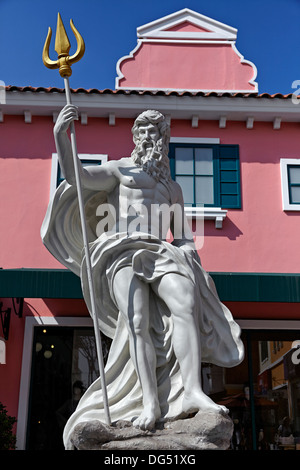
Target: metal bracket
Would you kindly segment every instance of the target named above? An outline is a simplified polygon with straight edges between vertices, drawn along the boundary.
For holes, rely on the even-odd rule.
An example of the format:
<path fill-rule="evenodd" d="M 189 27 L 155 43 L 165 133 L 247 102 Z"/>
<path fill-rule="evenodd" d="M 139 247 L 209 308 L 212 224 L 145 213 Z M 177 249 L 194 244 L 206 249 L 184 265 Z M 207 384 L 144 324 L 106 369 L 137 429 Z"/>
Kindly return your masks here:
<path fill-rule="evenodd" d="M 12 298 L 13 306 L 15 313 L 19 318 L 22 318 L 23 313 L 24 299 L 25 298 L 15 298 L 17 299 Z M 18 304 L 18 308 L 16 308 L 16 304 Z"/>
<path fill-rule="evenodd" d="M 6 341 L 8 340 L 10 323 L 11 312 L 11 308 L 7 308 L 6 310 L 2 310 L 3 304 L 1 301 L 0 305 L 0 309 L 1 321 L 4 338 Z"/>
<path fill-rule="evenodd" d="M 9 307 L 5 310 L 3 310 L 3 302 L 0 302 L 0 311 L 1 321 L 4 338 L 7 342 L 9 335 L 10 324 L 11 314 L 11 308 Z M 15 314 L 20 318 L 22 318 L 23 312 L 24 299 L 22 298 L 18 298 L 14 299 L 13 297 L 12 301 Z M 18 307 L 16 307 L 16 304 L 18 304 Z"/>

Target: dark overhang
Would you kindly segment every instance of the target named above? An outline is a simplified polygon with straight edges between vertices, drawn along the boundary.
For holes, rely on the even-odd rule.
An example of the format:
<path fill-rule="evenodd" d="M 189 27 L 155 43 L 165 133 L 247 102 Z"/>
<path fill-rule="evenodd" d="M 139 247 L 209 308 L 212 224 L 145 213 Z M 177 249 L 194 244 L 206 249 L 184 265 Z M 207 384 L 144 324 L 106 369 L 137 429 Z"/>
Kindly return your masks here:
<path fill-rule="evenodd" d="M 63 298 L 78 299 L 82 298 L 82 293 L 80 279 L 70 271 L 65 269 L 27 269 L 0 269 L 0 298 Z"/>
<path fill-rule="evenodd" d="M 217 273 L 210 273 L 215 283 L 220 299 L 225 302 L 300 302 L 300 274 L 260 273 L 237 273 L 219 272 Z M 64 269 L 0 269 L 0 298 L 59 298 L 82 299 L 82 294 L 80 278 L 68 270 Z"/>

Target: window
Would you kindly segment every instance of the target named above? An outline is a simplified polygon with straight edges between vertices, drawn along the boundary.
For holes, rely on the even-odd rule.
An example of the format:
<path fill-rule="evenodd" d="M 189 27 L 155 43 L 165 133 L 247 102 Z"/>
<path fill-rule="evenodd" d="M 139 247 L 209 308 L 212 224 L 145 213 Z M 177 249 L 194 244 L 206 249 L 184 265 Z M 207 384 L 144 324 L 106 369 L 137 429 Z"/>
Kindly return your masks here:
<path fill-rule="evenodd" d="M 186 207 L 208 207 L 241 208 L 240 195 L 239 145 L 204 144 L 171 142 L 169 151 L 171 173 L 174 180 L 178 182 L 181 186 Z"/>
<path fill-rule="evenodd" d="M 214 204 L 214 181 L 213 176 L 214 172 L 213 165 L 213 152 L 212 148 L 206 147 L 197 148 L 193 147 L 175 147 L 175 179 L 180 185 L 183 191 L 185 204 L 191 206 L 196 206 L 200 204 L 206 204 L 210 205 Z"/>
<path fill-rule="evenodd" d="M 268 347 L 268 342 L 266 341 L 260 341 L 260 355 L 261 361 L 262 363 L 269 359 Z"/>
<path fill-rule="evenodd" d="M 57 153 L 53 153 L 52 156 L 51 182 L 50 187 L 50 198 L 51 198 L 59 184 L 63 181 L 64 177 L 61 170 L 59 165 Z M 100 165 L 108 161 L 108 156 L 103 154 L 78 154 L 78 156 L 84 166 L 91 165 Z"/>
<path fill-rule="evenodd" d="M 281 173 L 282 192 L 282 196 L 283 210 L 289 211 L 293 211 L 300 210 L 300 159 L 281 159 L 280 163 Z"/>
<path fill-rule="evenodd" d="M 294 165 L 289 165 L 288 168 L 288 173 L 289 191 L 289 195 L 291 204 L 300 204 L 300 166 Z"/>

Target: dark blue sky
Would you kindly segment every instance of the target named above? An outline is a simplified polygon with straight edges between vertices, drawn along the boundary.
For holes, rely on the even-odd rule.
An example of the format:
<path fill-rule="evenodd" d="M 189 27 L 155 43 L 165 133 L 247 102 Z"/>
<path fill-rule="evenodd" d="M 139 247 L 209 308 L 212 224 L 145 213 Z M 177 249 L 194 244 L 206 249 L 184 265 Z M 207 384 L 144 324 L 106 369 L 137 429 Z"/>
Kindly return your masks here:
<path fill-rule="evenodd" d="M 142 25 L 184 8 L 189 8 L 238 29 L 236 46 L 240 53 L 255 64 L 258 70 L 257 80 L 260 93 L 293 93 L 292 82 L 300 79 L 300 0 L 254 0 L 247 2 L 239 0 L 155 0 L 148 1 L 124 0 L 0 0 L 0 52 L 1 62 L 0 79 L 7 85 L 48 87 L 52 86 L 63 87 L 63 83 L 57 70 L 48 70 L 42 63 L 41 54 L 49 25 L 55 35 L 57 12 L 61 13 L 72 46 L 70 52 L 74 53 L 76 46 L 74 37 L 69 26 L 69 19 L 73 19 L 75 25 L 85 40 L 86 52 L 82 60 L 73 66 L 73 73 L 70 82 L 72 88 L 115 88 L 116 62 L 136 47 L 136 28 Z M 50 51 L 53 59 L 57 59 L 53 37 Z"/>

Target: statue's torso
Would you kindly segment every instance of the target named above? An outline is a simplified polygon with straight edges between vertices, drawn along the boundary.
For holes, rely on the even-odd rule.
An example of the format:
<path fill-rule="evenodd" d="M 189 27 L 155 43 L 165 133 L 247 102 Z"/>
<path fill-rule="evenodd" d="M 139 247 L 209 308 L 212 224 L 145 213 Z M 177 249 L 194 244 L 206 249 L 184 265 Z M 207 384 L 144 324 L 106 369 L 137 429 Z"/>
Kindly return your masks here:
<path fill-rule="evenodd" d="M 171 196 L 170 191 L 166 184 L 157 181 L 149 175 L 141 168 L 137 166 L 128 158 L 123 158 L 116 166 L 114 173 L 119 183 L 108 195 L 108 202 L 112 204 L 116 210 L 117 228 L 119 232 L 119 227 L 123 222 L 122 229 L 126 223 L 128 232 L 141 231 L 148 233 L 150 231 L 161 239 L 165 239 L 169 228 L 170 222 L 169 218 L 161 224 L 157 209 L 163 205 L 166 209 L 171 206 Z"/>

